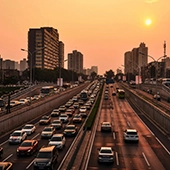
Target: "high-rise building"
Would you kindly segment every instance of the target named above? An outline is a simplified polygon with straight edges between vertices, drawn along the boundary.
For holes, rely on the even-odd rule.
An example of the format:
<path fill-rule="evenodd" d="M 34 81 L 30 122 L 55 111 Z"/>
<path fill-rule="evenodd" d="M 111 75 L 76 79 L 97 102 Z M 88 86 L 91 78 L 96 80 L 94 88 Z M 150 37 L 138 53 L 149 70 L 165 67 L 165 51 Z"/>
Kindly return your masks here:
<path fill-rule="evenodd" d="M 98 74 L 98 67 L 96 66 L 91 66 L 91 72 L 96 72 L 94 73 Z"/>
<path fill-rule="evenodd" d="M 130 51 L 126 52 L 124 56 L 125 58 L 124 62 L 125 66 L 125 74 L 130 73 L 134 74 L 136 75 L 141 74 L 141 68 L 147 65 L 148 61 L 148 47 L 146 47 L 145 43 L 140 43 L 139 47 L 137 48 L 133 48 L 132 51 Z"/>
<path fill-rule="evenodd" d="M 25 58 L 22 60 L 20 60 L 20 71 L 22 72 L 28 68 L 28 64 L 26 59 Z"/>
<path fill-rule="evenodd" d="M 43 27 L 39 28 L 33 28 L 29 29 L 28 36 L 28 65 L 30 69 L 38 68 L 45 69 L 53 69 L 57 67 L 59 67 L 59 35 L 58 30 L 51 27 Z"/>
<path fill-rule="evenodd" d="M 61 41 L 59 41 L 59 62 L 61 67 L 64 68 L 64 43 Z"/>
<path fill-rule="evenodd" d="M 77 51 L 78 50 L 74 50 L 73 52 L 68 54 L 68 70 L 73 70 L 75 72 L 79 73 L 83 73 L 83 55 L 82 53 Z"/>

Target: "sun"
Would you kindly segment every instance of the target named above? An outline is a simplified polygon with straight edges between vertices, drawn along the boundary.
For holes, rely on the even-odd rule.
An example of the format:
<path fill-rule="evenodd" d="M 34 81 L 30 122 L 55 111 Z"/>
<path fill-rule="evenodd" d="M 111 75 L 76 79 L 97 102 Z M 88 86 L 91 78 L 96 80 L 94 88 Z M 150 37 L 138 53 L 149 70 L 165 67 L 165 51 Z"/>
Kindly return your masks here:
<path fill-rule="evenodd" d="M 147 19 L 145 22 L 146 25 L 151 25 L 152 22 L 151 19 Z"/>

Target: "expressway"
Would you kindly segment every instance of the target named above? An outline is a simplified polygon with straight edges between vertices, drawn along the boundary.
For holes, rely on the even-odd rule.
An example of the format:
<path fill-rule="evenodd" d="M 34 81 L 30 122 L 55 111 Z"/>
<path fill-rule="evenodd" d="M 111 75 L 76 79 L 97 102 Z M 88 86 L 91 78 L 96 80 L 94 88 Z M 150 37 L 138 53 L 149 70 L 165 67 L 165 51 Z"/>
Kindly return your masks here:
<path fill-rule="evenodd" d="M 146 126 L 143 122 L 138 115 L 143 113 L 136 113 L 125 99 L 120 99 L 116 96 L 112 96 L 112 91 L 116 89 L 117 85 L 115 83 L 114 86 L 109 88 L 109 100 L 105 100 L 102 98 L 101 104 L 95 121 L 93 130 L 87 133 L 89 140 L 85 136 L 84 141 L 84 145 L 89 144 L 89 148 L 85 149 L 81 148 L 77 154 L 77 156 L 82 155 L 87 155 L 87 157 L 83 157 L 86 164 L 82 169 L 82 170 L 86 169 L 90 170 L 99 169 L 130 169 L 140 169 L 147 170 L 145 169 L 164 170 L 168 169 L 170 164 L 169 162 L 170 158 L 169 153 L 165 151 L 164 147 L 161 145 L 157 139 L 156 134 L 153 134 Z M 0 161 L 9 161 L 13 163 L 13 169 L 29 170 L 33 169 L 33 162 L 37 151 L 34 155 L 26 157 L 17 157 L 16 152 L 18 145 L 9 145 L 8 142 L 9 134 L 7 134 L 0 138 L 1 145 L 4 149 L 4 154 Z M 114 148 L 115 154 L 114 164 L 104 164 L 98 163 L 98 149 L 102 146 L 110 146 Z M 125 143 L 123 139 L 123 131 L 127 128 L 134 128 L 138 130 L 139 138 L 139 143 Z M 36 132 L 26 139 L 37 139 L 39 142 L 39 149 L 43 146 L 48 144 L 48 139 L 41 139 L 41 133 L 45 125 L 39 125 L 39 119 L 29 123 L 34 123 L 36 126 Z M 58 161 L 55 167 L 57 170 L 76 137 L 66 137 L 66 144 L 65 148 L 61 151 L 59 153 Z M 111 122 L 112 126 L 112 132 L 101 132 L 101 124 L 103 121 L 107 121 Z M 75 164 L 78 164 L 80 157 L 75 157 L 75 163 L 72 169 L 76 169 Z M 62 129 L 56 131 L 56 133 L 62 133 L 64 129 L 66 124 L 65 123 Z M 79 130 L 86 118 L 84 118 L 82 124 L 76 124 Z M 72 117 L 70 117 L 68 122 L 72 123 Z M 74 114 L 79 113 L 77 108 Z"/>

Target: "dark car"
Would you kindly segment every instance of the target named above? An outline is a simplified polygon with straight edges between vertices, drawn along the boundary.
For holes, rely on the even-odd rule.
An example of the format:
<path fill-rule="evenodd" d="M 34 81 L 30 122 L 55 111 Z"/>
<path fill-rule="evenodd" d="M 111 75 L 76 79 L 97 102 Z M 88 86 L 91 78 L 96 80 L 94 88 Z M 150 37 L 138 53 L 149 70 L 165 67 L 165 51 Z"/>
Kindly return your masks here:
<path fill-rule="evenodd" d="M 38 147 L 38 141 L 36 140 L 24 140 L 21 144 L 17 149 L 17 156 L 26 155 L 30 155 L 37 151 Z"/>
<path fill-rule="evenodd" d="M 54 169 L 54 167 L 57 162 L 58 154 L 58 150 L 56 146 L 45 146 L 47 147 L 42 147 L 39 151 L 35 159 L 34 160 L 34 170 L 45 169 L 55 170 Z"/>

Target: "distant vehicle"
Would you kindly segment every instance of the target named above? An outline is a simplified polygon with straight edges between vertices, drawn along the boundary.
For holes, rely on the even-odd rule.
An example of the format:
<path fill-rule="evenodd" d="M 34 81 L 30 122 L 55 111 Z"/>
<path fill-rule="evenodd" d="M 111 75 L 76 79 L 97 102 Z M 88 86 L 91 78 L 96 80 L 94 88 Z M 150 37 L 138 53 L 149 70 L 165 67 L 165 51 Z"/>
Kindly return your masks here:
<path fill-rule="evenodd" d="M 61 105 L 59 108 L 60 113 L 61 112 L 65 112 L 66 110 L 66 109 L 65 105 Z"/>
<path fill-rule="evenodd" d="M 34 133 L 36 129 L 36 127 L 32 124 L 26 124 L 22 129 L 22 131 L 24 131 L 28 134 L 26 135 L 30 135 Z"/>
<path fill-rule="evenodd" d="M 22 143 L 22 141 L 24 141 L 27 137 L 27 133 L 25 131 L 19 130 L 15 130 L 10 136 L 8 141 L 10 145 L 11 144 L 15 144 Z"/>
<path fill-rule="evenodd" d="M 159 101 L 161 101 L 161 98 L 159 94 L 156 94 L 152 97 L 155 99 Z"/>
<path fill-rule="evenodd" d="M 76 114 L 73 118 L 73 122 L 76 123 L 81 123 L 82 121 L 82 116 L 80 114 Z"/>
<path fill-rule="evenodd" d="M 55 129 L 52 125 L 51 127 L 45 127 L 41 133 L 41 138 L 50 138 L 54 135 L 55 131 Z"/>
<path fill-rule="evenodd" d="M 45 86 L 41 88 L 41 94 L 42 96 L 46 96 L 50 95 L 54 93 L 54 86 Z"/>
<path fill-rule="evenodd" d="M 130 141 L 134 142 L 138 142 L 139 141 L 138 134 L 137 130 L 135 129 L 126 129 L 124 132 L 124 133 L 123 137 L 125 142 Z"/>
<path fill-rule="evenodd" d="M 19 100 L 20 104 L 27 104 L 28 102 L 28 100 L 26 99 L 21 99 Z"/>
<path fill-rule="evenodd" d="M 62 134 L 54 134 L 51 138 L 48 145 L 51 146 L 56 146 L 56 148 L 60 149 L 64 149 L 63 148 L 65 145 L 66 140 L 64 135 Z"/>
<path fill-rule="evenodd" d="M 116 91 L 112 91 L 112 96 L 115 96 L 116 95 Z"/>
<path fill-rule="evenodd" d="M 17 156 L 26 155 L 31 155 L 35 152 L 37 151 L 38 147 L 38 141 L 36 140 L 24 140 L 17 149 Z"/>
<path fill-rule="evenodd" d="M 118 89 L 118 94 L 117 92 L 118 98 L 123 99 L 125 98 L 125 91 L 122 89 Z"/>
<path fill-rule="evenodd" d="M 59 109 L 54 109 L 51 113 L 51 117 L 56 117 L 60 115 L 60 113 Z"/>
<path fill-rule="evenodd" d="M 111 132 L 112 128 L 111 127 L 111 123 L 109 122 L 102 122 L 101 125 L 101 132 L 106 131 L 107 131 Z"/>
<path fill-rule="evenodd" d="M 58 119 L 57 120 L 53 120 L 51 124 L 51 126 L 52 126 L 56 129 L 61 129 L 62 127 L 62 121 Z"/>
<path fill-rule="evenodd" d="M 51 120 L 50 116 L 45 115 L 45 116 L 42 117 L 39 121 L 40 126 L 41 125 L 45 125 L 43 124 L 47 125 L 45 124 L 50 124 Z"/>
<path fill-rule="evenodd" d="M 69 116 L 67 114 L 63 113 L 61 115 L 60 113 L 59 120 L 60 120 L 64 123 L 67 123 L 69 120 Z"/>
<path fill-rule="evenodd" d="M 105 94 L 104 96 L 104 100 L 108 100 L 109 98 L 108 94 Z"/>
<path fill-rule="evenodd" d="M 67 136 L 76 136 L 77 132 L 77 128 L 76 125 L 72 124 L 68 124 L 70 125 L 67 125 L 64 131 L 64 135 Z"/>
<path fill-rule="evenodd" d="M 10 107 L 14 107 L 20 105 L 20 102 L 16 100 L 11 100 L 10 103 Z"/>
<path fill-rule="evenodd" d="M 113 84 L 114 83 L 114 79 L 112 78 L 106 78 L 106 84 Z"/>
<path fill-rule="evenodd" d="M 82 90 L 84 91 L 81 91 L 80 95 L 80 99 L 84 101 L 87 101 L 88 99 L 88 92 L 86 90 Z"/>
<path fill-rule="evenodd" d="M 99 149 L 98 156 L 98 160 L 99 164 L 100 162 L 113 163 L 115 158 L 115 153 L 111 147 L 102 147 Z"/>

